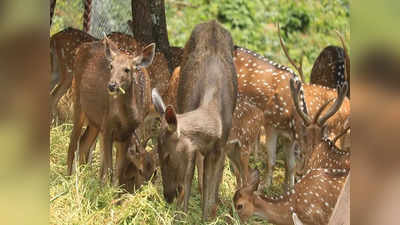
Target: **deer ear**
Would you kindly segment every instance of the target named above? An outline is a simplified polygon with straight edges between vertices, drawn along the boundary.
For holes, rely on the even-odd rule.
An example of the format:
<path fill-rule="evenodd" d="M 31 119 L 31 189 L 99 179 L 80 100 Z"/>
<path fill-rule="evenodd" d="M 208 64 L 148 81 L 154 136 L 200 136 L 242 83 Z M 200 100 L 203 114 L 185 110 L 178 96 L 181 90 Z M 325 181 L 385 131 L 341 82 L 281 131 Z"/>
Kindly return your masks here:
<path fill-rule="evenodd" d="M 171 105 L 168 105 L 166 108 L 164 116 L 166 121 L 168 125 L 168 129 L 171 133 L 172 132 L 176 131 L 177 127 L 177 120 L 176 113 L 175 111 Z"/>
<path fill-rule="evenodd" d="M 155 43 L 151 43 L 143 49 L 142 56 L 138 62 L 137 63 L 138 66 L 142 68 L 145 68 L 149 66 L 152 62 L 154 58 L 155 54 Z"/>
<path fill-rule="evenodd" d="M 161 114 L 164 114 L 166 109 L 165 105 L 161 97 L 156 88 L 153 88 L 152 91 L 152 101 L 154 105 L 157 112 Z"/>
<path fill-rule="evenodd" d="M 251 192 L 255 192 L 258 188 L 260 182 L 259 175 L 259 171 L 257 169 L 253 169 L 250 175 L 248 183 L 249 185 L 249 190 L 251 190 Z"/>
<path fill-rule="evenodd" d="M 118 48 L 118 46 L 112 41 L 108 38 L 106 37 L 104 38 L 105 52 L 105 56 L 107 60 L 111 61 L 113 57 L 117 54 Z"/>

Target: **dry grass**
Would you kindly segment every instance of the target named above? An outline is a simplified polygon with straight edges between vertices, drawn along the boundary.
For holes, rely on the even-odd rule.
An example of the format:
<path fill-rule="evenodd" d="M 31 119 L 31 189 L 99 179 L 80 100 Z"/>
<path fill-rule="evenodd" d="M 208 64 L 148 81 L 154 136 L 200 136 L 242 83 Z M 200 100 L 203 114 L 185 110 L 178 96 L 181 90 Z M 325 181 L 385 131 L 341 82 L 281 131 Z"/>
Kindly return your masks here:
<path fill-rule="evenodd" d="M 69 140 L 69 135 L 72 128 L 72 124 L 65 124 L 51 128 L 50 133 L 50 178 L 49 182 L 50 216 L 49 220 L 51 224 L 74 224 L 78 225 L 87 224 L 153 224 L 157 225 L 162 224 L 202 224 L 201 219 L 201 213 L 200 196 L 198 190 L 197 177 L 195 176 L 188 214 L 178 211 L 175 204 L 167 204 L 163 197 L 161 180 L 160 176 L 154 178 L 154 181 L 144 186 L 133 194 L 129 194 L 125 193 L 120 189 L 102 184 L 98 178 L 100 159 L 98 145 L 93 155 L 93 160 L 90 165 L 76 168 L 76 173 L 70 177 L 66 177 L 66 156 Z M 212 222 L 205 224 L 240 224 L 236 213 L 232 213 L 233 204 L 232 199 L 235 189 L 235 178 L 229 168 L 228 159 L 225 167 L 224 178 L 220 190 L 220 198 L 222 203 L 219 207 L 216 219 Z M 266 222 L 255 218 L 247 224 L 269 224 Z M 281 180 L 283 171 L 279 170 L 274 174 Z M 276 184 L 271 191 L 276 192 L 281 191 Z"/>

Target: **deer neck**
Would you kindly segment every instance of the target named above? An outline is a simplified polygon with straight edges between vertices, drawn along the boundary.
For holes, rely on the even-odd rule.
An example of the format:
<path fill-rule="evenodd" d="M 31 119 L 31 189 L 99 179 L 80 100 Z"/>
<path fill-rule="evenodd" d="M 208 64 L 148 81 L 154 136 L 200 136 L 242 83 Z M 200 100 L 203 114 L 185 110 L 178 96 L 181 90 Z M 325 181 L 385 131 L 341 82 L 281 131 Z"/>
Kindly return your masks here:
<path fill-rule="evenodd" d="M 265 219 L 270 223 L 277 224 L 291 224 L 290 209 L 290 203 L 287 198 L 286 198 L 279 200 L 274 200 L 261 196 L 256 196 L 254 200 L 255 211 L 254 214 Z"/>
<path fill-rule="evenodd" d="M 310 162 L 313 164 L 308 168 L 328 168 L 345 169 L 349 169 L 350 165 L 350 153 L 339 150 L 330 140 L 323 140 L 317 147 L 314 152 L 312 156 Z"/>

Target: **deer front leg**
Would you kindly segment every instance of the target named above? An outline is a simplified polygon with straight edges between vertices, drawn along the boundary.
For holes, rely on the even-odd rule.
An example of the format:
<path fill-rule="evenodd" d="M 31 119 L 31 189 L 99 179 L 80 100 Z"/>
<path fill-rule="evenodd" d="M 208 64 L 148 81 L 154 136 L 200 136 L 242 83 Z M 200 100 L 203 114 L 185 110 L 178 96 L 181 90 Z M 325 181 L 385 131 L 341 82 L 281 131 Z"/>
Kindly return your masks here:
<path fill-rule="evenodd" d="M 296 169 L 295 147 L 296 146 L 295 141 L 290 141 L 292 142 L 289 142 L 286 148 L 285 154 L 286 158 L 286 167 L 285 182 L 286 190 L 289 190 L 293 188 L 294 186 L 295 180 L 294 180 Z"/>
<path fill-rule="evenodd" d="M 184 183 L 184 187 L 183 192 L 184 190 L 183 200 L 182 199 L 178 199 L 178 205 L 181 205 L 183 201 L 183 211 L 186 212 L 187 212 L 188 208 L 190 193 L 191 193 L 191 188 L 194 174 L 195 164 L 197 156 L 196 157 L 196 152 L 189 152 L 188 155 L 188 165 L 185 172 Z"/>
<path fill-rule="evenodd" d="M 106 183 L 112 178 L 112 151 L 112 136 L 108 129 L 104 129 L 101 148 L 102 156 L 102 160 L 101 179 L 104 185 Z"/>
<path fill-rule="evenodd" d="M 127 166 L 127 151 L 129 143 L 129 139 L 123 142 L 116 142 L 116 148 L 117 152 L 116 157 L 116 163 L 115 168 L 116 166 L 115 175 L 113 178 L 113 182 L 114 186 L 119 186 L 121 183 L 123 172 L 124 170 Z"/>
<path fill-rule="evenodd" d="M 210 217 L 213 218 L 215 217 L 217 207 L 216 202 L 216 198 L 218 195 L 218 190 L 220 182 L 222 179 L 224 163 L 225 155 L 222 148 L 220 147 L 208 153 L 205 157 L 204 163 L 203 186 L 202 204 L 203 220 L 205 221 L 209 219 Z"/>
<path fill-rule="evenodd" d="M 269 187 L 272 183 L 273 169 L 276 162 L 276 155 L 277 141 L 278 135 L 277 131 L 272 128 L 268 128 L 270 129 L 266 129 L 267 134 L 266 147 L 268 159 L 267 162 L 267 171 L 265 175 L 265 182 L 262 186 L 261 184 L 258 189 L 261 191 L 262 190 L 266 187 Z"/>
<path fill-rule="evenodd" d="M 197 152 L 196 153 L 196 163 L 198 175 L 198 179 L 199 193 L 202 194 L 203 192 L 203 182 L 204 164 L 204 157 L 201 153 Z"/>

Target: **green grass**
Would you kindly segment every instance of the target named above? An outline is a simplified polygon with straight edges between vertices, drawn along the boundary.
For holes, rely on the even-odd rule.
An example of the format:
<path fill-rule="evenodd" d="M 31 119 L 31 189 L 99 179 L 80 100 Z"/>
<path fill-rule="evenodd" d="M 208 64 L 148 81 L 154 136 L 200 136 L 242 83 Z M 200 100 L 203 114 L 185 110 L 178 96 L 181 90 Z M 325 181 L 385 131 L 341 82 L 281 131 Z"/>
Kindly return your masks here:
<path fill-rule="evenodd" d="M 121 189 L 101 184 L 99 177 L 100 157 L 98 144 L 93 155 L 93 160 L 90 165 L 77 168 L 75 174 L 70 177 L 66 176 L 66 155 L 69 141 L 69 137 L 72 127 L 71 123 L 53 127 L 50 131 L 50 171 L 49 178 L 50 224 L 74 224 L 78 225 L 87 224 L 118 224 L 122 225 L 129 224 L 201 224 L 201 204 L 198 189 L 197 176 L 195 176 L 189 208 L 187 215 L 176 209 L 176 204 L 167 204 L 163 197 L 161 177 L 157 175 L 153 181 L 139 189 L 134 194 L 124 193 Z M 227 159 L 225 168 L 223 182 L 220 188 L 220 196 L 221 202 L 217 213 L 218 217 L 212 222 L 205 224 L 240 224 L 237 216 L 233 211 L 232 197 L 235 191 L 235 177 L 230 171 Z M 280 194 L 281 190 L 279 184 L 282 180 L 284 171 L 278 169 L 274 175 L 276 181 L 268 194 Z M 267 222 L 253 217 L 248 224 L 268 224 Z"/>

